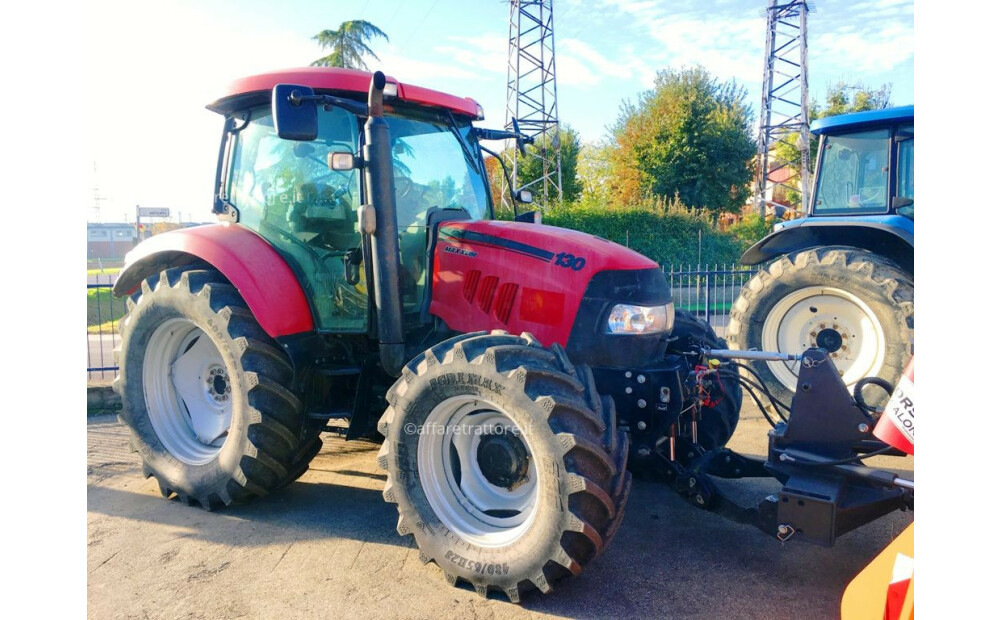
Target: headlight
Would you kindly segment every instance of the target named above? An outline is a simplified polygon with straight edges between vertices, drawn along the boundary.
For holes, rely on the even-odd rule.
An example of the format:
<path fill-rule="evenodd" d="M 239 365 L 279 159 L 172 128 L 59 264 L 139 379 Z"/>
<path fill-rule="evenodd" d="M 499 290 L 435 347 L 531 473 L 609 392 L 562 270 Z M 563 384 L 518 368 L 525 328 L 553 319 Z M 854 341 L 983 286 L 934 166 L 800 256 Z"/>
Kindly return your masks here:
<path fill-rule="evenodd" d="M 608 319 L 607 333 L 618 334 L 644 334 L 671 331 L 674 321 L 674 305 L 671 303 L 666 305 L 649 307 L 626 304 L 618 304 L 613 307 Z"/>

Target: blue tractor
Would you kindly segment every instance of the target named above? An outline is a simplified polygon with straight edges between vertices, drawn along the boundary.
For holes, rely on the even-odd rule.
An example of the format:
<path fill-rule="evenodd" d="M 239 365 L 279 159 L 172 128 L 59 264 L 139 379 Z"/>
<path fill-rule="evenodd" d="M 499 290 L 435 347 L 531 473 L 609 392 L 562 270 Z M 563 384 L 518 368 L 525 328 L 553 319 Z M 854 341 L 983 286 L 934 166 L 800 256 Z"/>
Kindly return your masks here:
<path fill-rule="evenodd" d="M 733 306 L 727 336 L 731 347 L 798 354 L 813 346 L 827 350 L 849 389 L 865 378 L 878 376 L 894 385 L 913 352 L 914 201 L 914 110 L 913 105 L 823 118 L 812 123 L 811 132 L 819 136 L 819 150 L 811 200 L 804 218 L 778 223 L 773 232 L 750 248 L 741 259 L 744 264 L 764 266 L 743 288 Z M 759 379 L 769 391 L 787 404 L 796 388 L 800 362 L 757 361 L 754 367 Z"/>

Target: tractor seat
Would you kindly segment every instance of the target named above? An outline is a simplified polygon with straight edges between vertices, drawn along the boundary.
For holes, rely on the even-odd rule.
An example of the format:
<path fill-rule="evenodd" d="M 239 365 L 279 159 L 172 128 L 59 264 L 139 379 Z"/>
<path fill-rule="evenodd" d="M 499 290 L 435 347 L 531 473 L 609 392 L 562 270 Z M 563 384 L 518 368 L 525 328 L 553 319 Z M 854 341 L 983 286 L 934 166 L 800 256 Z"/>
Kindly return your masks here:
<path fill-rule="evenodd" d="M 355 231 L 356 219 L 349 192 L 325 184 L 305 183 L 296 188 L 294 199 L 287 211 L 286 218 L 290 232 L 302 235 L 311 234 L 322 245 L 339 249 L 348 249 L 357 246 L 361 236 Z"/>

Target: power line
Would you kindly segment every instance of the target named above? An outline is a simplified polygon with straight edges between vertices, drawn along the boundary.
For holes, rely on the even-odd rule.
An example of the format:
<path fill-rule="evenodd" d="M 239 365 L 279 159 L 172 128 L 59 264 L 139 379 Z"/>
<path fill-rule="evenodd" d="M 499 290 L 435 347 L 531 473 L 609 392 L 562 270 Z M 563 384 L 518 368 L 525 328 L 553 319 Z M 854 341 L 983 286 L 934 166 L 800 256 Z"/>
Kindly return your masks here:
<path fill-rule="evenodd" d="M 413 38 L 419 31 L 419 28 L 436 6 L 439 0 L 435 0 L 435 1 L 417 24 L 412 29 L 412 33 L 403 46 L 409 43 Z"/>

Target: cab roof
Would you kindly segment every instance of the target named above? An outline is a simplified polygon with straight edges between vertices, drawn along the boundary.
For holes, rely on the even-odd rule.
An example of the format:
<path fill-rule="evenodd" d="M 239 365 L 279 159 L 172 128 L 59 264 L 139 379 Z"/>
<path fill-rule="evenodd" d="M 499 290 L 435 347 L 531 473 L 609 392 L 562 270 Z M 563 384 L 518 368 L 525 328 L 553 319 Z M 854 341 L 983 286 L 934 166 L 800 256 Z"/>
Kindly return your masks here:
<path fill-rule="evenodd" d="M 905 106 L 845 114 L 818 119 L 811 124 L 810 131 L 814 134 L 820 135 L 850 128 L 856 126 L 897 122 L 914 121 L 914 105 Z"/>
<path fill-rule="evenodd" d="M 308 86 L 318 91 L 365 98 L 368 92 L 372 73 L 350 69 L 323 67 L 302 67 L 275 71 L 241 78 L 230 83 L 221 96 L 205 107 L 222 115 L 260 103 L 262 99 L 270 100 L 272 88 L 278 84 L 294 84 Z M 397 98 L 405 102 L 448 109 L 454 113 L 476 118 L 480 117 L 481 109 L 477 102 L 470 98 L 463 98 L 410 84 L 405 84 L 387 75 L 386 82 L 397 84 Z"/>

